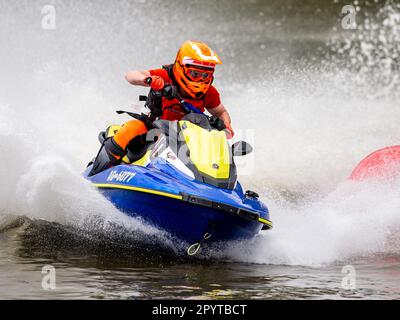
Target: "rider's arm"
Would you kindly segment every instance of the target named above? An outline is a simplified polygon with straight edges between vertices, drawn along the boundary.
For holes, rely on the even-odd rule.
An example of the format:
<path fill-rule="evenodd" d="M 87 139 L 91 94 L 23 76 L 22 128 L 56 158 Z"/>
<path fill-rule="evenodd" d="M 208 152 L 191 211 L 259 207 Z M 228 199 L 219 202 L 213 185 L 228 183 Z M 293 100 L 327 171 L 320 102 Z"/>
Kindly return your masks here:
<path fill-rule="evenodd" d="M 228 112 L 225 107 L 221 102 L 220 105 L 214 108 L 208 109 L 207 109 L 212 115 L 217 117 L 223 121 L 228 131 L 228 137 L 229 139 L 233 137 L 234 136 L 234 132 L 231 125 L 231 118 Z"/>
<path fill-rule="evenodd" d="M 220 105 L 216 107 L 211 109 L 207 109 L 212 115 L 217 117 L 222 120 L 227 127 L 229 126 L 230 128 L 231 124 L 231 118 L 228 112 L 223 104 L 221 103 Z"/>
<path fill-rule="evenodd" d="M 148 87 L 150 86 L 145 83 L 145 79 L 151 76 L 150 72 L 148 71 L 133 71 L 126 73 L 125 78 L 130 84 L 135 85 Z"/>

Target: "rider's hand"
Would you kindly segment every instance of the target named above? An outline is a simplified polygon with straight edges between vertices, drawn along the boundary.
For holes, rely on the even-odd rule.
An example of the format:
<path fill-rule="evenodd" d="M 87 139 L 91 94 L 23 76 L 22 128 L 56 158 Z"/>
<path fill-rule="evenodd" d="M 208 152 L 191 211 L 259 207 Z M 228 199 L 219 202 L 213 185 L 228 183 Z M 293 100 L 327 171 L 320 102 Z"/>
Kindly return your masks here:
<path fill-rule="evenodd" d="M 235 134 L 232 128 L 230 123 L 225 123 L 226 129 L 225 127 L 226 136 L 227 134 L 227 139 L 231 139 L 233 138 Z"/>
<path fill-rule="evenodd" d="M 163 90 L 162 95 L 169 100 L 176 98 L 177 92 L 177 88 L 174 86 L 170 84 L 168 84 L 164 86 Z"/>
<path fill-rule="evenodd" d="M 161 77 L 157 76 L 152 76 L 145 79 L 145 83 L 149 85 L 152 89 L 156 91 L 160 91 L 164 88 L 165 84 L 164 80 Z"/>

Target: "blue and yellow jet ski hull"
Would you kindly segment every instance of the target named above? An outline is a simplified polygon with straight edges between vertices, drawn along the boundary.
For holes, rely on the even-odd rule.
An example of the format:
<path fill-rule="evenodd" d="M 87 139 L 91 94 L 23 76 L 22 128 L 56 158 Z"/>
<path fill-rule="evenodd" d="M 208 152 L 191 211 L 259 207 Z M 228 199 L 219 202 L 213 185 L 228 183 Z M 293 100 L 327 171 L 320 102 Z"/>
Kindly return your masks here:
<path fill-rule="evenodd" d="M 228 241 L 253 238 L 263 229 L 269 229 L 273 227 L 270 221 L 268 208 L 254 195 L 244 193 L 241 185 L 237 182 L 233 190 L 220 188 L 191 179 L 183 173 L 177 170 L 166 161 L 160 158 L 146 166 L 134 165 L 119 165 L 104 171 L 96 175 L 89 177 L 90 165 L 83 175 L 96 186 L 115 207 L 129 216 L 139 218 L 179 239 L 191 244 L 201 241 L 206 233 L 211 233 L 211 238 L 207 241 Z"/>

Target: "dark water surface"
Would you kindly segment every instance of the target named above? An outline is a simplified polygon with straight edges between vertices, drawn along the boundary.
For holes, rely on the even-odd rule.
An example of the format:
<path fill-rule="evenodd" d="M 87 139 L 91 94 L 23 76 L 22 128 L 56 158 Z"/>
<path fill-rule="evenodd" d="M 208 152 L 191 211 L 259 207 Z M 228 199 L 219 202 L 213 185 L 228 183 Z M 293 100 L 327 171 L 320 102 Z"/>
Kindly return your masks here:
<path fill-rule="evenodd" d="M 334 263 L 328 266 L 316 267 L 251 264 L 214 259 L 210 260 L 190 260 L 183 256 L 169 255 L 157 248 L 129 247 L 123 242 L 106 243 L 99 241 L 89 244 L 61 226 L 40 222 L 32 224 L 27 222 L 23 226 L 1 233 L 0 264 L 1 268 L 0 281 L 2 285 L 1 298 L 10 299 L 20 298 L 27 299 L 200 299 L 400 299 L 400 258 L 395 256 L 378 256 L 368 259 L 364 258 L 350 263 L 356 269 L 355 289 L 341 286 L 345 275 L 342 271 L 344 263 Z M 56 289 L 47 291 L 42 288 L 42 267 L 52 265 L 56 271 Z"/>

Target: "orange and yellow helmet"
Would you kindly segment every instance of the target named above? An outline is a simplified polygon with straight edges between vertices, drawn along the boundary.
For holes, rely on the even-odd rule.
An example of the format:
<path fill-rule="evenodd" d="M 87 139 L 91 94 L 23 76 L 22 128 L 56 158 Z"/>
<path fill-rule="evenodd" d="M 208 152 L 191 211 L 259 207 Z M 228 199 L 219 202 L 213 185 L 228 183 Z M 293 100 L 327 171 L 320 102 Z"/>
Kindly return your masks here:
<path fill-rule="evenodd" d="M 221 60 L 215 52 L 208 46 L 205 43 L 192 41 L 188 41 L 183 44 L 178 53 L 173 69 L 173 73 L 176 80 L 182 89 L 191 97 L 199 99 L 207 92 L 213 81 L 213 75 L 217 64 L 222 64 Z"/>

